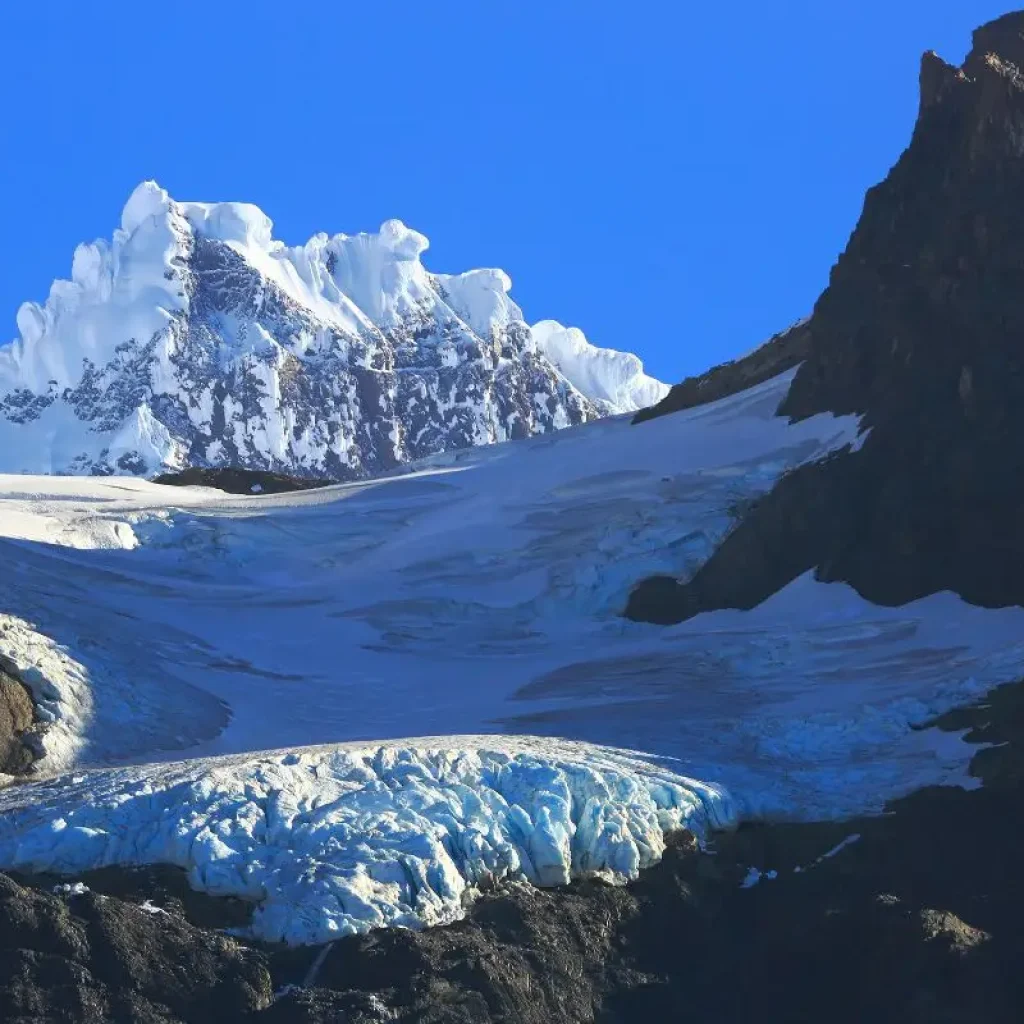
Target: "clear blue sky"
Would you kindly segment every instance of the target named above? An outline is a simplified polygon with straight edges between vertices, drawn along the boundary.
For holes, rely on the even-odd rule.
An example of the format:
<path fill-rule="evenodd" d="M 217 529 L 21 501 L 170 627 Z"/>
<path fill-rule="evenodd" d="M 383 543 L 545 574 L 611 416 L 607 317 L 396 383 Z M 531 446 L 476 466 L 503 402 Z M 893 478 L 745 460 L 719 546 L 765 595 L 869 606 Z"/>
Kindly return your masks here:
<path fill-rule="evenodd" d="M 582 327 L 594 343 L 637 350 L 655 374 L 670 381 L 746 350 L 809 311 L 859 214 L 864 189 L 882 177 L 908 141 L 916 109 L 919 56 L 930 47 L 952 61 L 964 58 L 972 28 L 1009 8 L 986 0 L 866 0 L 710 3 L 580 0 L 363 0 L 127 2 L 123 0 L 7 0 L 0 11 L 0 221 L 5 259 L 0 281 L 0 342 L 15 336 L 14 315 L 21 300 L 45 298 L 52 277 L 68 275 L 75 243 L 112 232 L 126 196 L 141 179 L 154 177 L 178 199 L 253 201 L 275 219 L 277 236 L 295 244 L 318 230 L 357 232 L 396 215 L 432 239 L 427 265 L 439 272 L 498 265 L 511 273 L 515 296 L 531 321 L 549 317 Z"/>

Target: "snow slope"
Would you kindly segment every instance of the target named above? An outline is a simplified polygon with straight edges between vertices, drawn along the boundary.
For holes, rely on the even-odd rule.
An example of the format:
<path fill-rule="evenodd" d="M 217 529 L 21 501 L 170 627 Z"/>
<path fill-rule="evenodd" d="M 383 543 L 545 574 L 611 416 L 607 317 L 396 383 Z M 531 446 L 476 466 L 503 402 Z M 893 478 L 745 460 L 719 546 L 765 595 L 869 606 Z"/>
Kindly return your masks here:
<path fill-rule="evenodd" d="M 428 239 L 396 220 L 386 221 L 376 234 L 315 236 L 302 246 L 289 247 L 272 237 L 272 222 L 258 207 L 242 203 L 178 203 L 154 182 L 145 182 L 130 196 L 113 237 L 76 248 L 70 281 L 55 280 L 45 304 L 24 303 L 17 315 L 19 338 L 0 348 L 0 470 L 7 472 L 153 474 L 161 469 L 229 464 L 337 479 L 355 478 L 439 451 L 542 433 L 612 413 L 631 411 L 661 398 L 668 388 L 644 374 L 639 358 L 591 346 L 578 330 L 544 324 L 530 330 L 509 294 L 511 280 L 500 270 L 475 270 L 459 275 L 431 274 L 420 261 Z"/>
<path fill-rule="evenodd" d="M 931 782 L 964 782 L 970 748 L 955 735 L 913 727 L 1020 674 L 1024 659 L 1024 610 L 980 610 L 944 593 L 898 608 L 873 607 L 848 587 L 803 577 L 751 612 L 722 611 L 667 628 L 624 621 L 619 615 L 633 582 L 658 571 L 688 576 L 708 557 L 744 504 L 765 491 L 788 468 L 858 440 L 856 419 L 819 416 L 793 425 L 772 415 L 792 376 L 787 374 L 731 399 L 636 425 L 614 418 L 524 441 L 439 455 L 390 477 L 289 494 L 240 497 L 121 479 L 0 477 L 0 550 L 5 566 L 0 654 L 20 669 L 39 672 L 62 730 L 44 737 L 61 777 L 0 793 L 0 866 L 84 868 L 96 864 L 158 860 L 184 865 L 197 886 L 256 897 L 260 933 L 300 941 L 379 924 L 450 920 L 475 882 L 493 872 L 543 881 L 594 868 L 623 879 L 658 854 L 656 821 L 710 827 L 746 814 L 814 818 L 878 809 L 889 798 Z"/>

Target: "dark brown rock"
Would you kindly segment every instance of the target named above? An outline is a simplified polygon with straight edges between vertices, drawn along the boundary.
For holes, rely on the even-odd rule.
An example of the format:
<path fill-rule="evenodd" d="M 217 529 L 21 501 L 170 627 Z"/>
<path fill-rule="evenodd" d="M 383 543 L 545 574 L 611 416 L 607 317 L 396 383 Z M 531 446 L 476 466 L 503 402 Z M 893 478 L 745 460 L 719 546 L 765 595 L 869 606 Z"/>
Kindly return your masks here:
<path fill-rule="evenodd" d="M 179 486 L 200 486 L 211 487 L 236 494 L 280 493 L 328 486 L 336 482 L 328 479 L 304 478 L 266 471 L 245 469 L 236 467 L 222 468 L 205 468 L 193 467 L 183 471 L 163 474 L 154 478 L 153 482 L 164 485 Z"/>
<path fill-rule="evenodd" d="M 807 326 L 808 351 L 778 412 L 798 420 L 818 413 L 859 414 L 868 434 L 859 452 L 848 451 L 791 473 L 760 501 L 691 581 L 658 580 L 641 582 L 628 601 L 627 615 L 654 622 L 677 622 L 705 609 L 753 606 L 812 567 L 823 580 L 848 582 L 873 602 L 894 606 L 946 588 L 985 607 L 1024 604 L 1024 206 L 1024 76 L 1024 12 L 1000 19 L 976 32 L 974 48 L 961 69 L 951 68 L 929 53 L 922 62 L 922 104 L 910 146 L 882 184 L 868 191 L 862 216 Z"/>
<path fill-rule="evenodd" d="M 700 375 L 688 378 L 673 387 L 661 402 L 637 413 L 632 422 L 639 423 L 664 415 L 713 402 L 753 387 L 795 367 L 806 357 L 811 342 L 808 322 L 801 322 L 774 337 L 744 357 L 718 365 Z"/>
<path fill-rule="evenodd" d="M 0 773 L 11 775 L 21 775 L 29 770 L 36 758 L 34 749 L 27 740 L 33 728 L 34 716 L 34 705 L 30 693 L 21 682 L 0 668 Z"/>
<path fill-rule="evenodd" d="M 0 1019 L 9 1024 L 144 1022 L 177 1022 L 240 1021 L 271 1003 L 270 977 L 262 956 L 217 933 L 196 928 L 174 914 L 151 913 L 134 904 L 93 894 L 63 897 L 23 886 L 0 874 Z"/>
<path fill-rule="evenodd" d="M 921 74 L 922 104 L 911 143 L 883 183 L 868 191 L 860 220 L 811 318 L 809 352 L 782 407 L 783 414 L 801 418 L 822 411 L 864 413 L 868 426 L 886 426 L 909 410 L 935 418 L 946 413 L 964 367 L 970 367 L 980 403 L 994 397 L 999 406 L 999 424 L 992 413 L 990 428 L 1009 428 L 1010 402 L 1022 387 L 1024 304 L 1024 217 L 1015 201 L 1024 180 L 1024 55 L 1024 12 L 1006 16 L 976 31 L 974 48 L 961 69 L 949 67 L 933 54 L 924 55 Z"/>

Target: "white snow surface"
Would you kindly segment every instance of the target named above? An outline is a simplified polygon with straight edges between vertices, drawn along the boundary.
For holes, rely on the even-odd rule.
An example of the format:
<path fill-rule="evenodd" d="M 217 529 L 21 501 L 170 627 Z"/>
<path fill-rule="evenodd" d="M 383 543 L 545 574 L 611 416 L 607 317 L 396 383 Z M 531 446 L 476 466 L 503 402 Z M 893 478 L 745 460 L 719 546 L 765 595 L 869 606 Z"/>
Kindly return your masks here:
<path fill-rule="evenodd" d="M 639 358 L 590 345 L 579 330 L 544 322 L 531 329 L 510 295 L 511 279 L 501 270 L 481 269 L 455 275 L 433 274 L 420 261 L 429 241 L 397 220 L 387 220 L 376 233 L 318 235 L 292 248 L 273 238 L 272 221 L 252 204 L 176 202 L 156 182 L 144 182 L 131 194 L 112 239 L 77 246 L 70 280 L 55 280 L 45 303 L 26 302 L 17 313 L 18 338 L 0 347 L 0 470 L 5 472 L 155 474 L 158 470 L 225 463 L 338 479 L 358 478 L 437 451 L 542 433 L 603 415 L 628 412 L 661 398 L 668 388 L 644 374 Z"/>
<path fill-rule="evenodd" d="M 565 327 L 553 320 L 546 320 L 532 325 L 532 336 L 537 347 L 576 388 L 589 397 L 606 403 L 610 409 L 618 411 L 635 411 L 656 404 L 668 393 L 668 386 L 646 375 L 639 357 L 634 354 L 592 346 L 579 328 Z"/>
<path fill-rule="evenodd" d="M 623 880 L 659 855 L 661 828 L 687 822 L 699 832 L 749 816 L 815 819 L 878 810 L 886 800 L 930 783 L 966 783 L 971 748 L 958 735 L 916 726 L 1023 673 L 1024 611 L 985 610 L 943 593 L 897 608 L 875 607 L 846 586 L 801 577 L 754 610 L 712 612 L 668 628 L 628 622 L 620 614 L 631 586 L 652 573 L 690 577 L 727 533 L 739 508 L 766 491 L 785 470 L 858 440 L 857 419 L 821 416 L 793 424 L 772 415 L 793 376 L 789 373 L 735 397 L 633 426 L 619 417 L 517 442 L 436 456 L 389 477 L 292 494 L 237 496 L 119 478 L 0 477 L 0 548 L 5 568 L 0 653 L 47 696 L 55 724 L 44 739 L 54 777 L 0 791 L 0 866 L 81 872 L 99 864 L 169 862 L 186 867 L 195 886 L 254 898 L 258 935 L 310 942 L 381 924 L 422 925 L 455 918 L 479 881 L 496 875 L 547 883 L 592 870 Z"/>

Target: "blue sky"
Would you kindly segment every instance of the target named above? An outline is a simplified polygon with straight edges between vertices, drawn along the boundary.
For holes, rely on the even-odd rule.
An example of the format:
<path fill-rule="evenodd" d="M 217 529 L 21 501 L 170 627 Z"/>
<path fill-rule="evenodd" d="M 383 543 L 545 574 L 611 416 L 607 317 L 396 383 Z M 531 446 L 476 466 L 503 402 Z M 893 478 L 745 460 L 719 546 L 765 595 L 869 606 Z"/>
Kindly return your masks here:
<path fill-rule="evenodd" d="M 879 0 L 712 4 L 465 0 L 269 3 L 258 0 L 178 0 L 173 4 L 10 0 L 0 11 L 0 151 L 4 163 L 0 207 L 5 265 L 0 280 L 0 340 L 10 340 L 20 301 L 45 298 L 52 277 L 68 275 L 74 244 L 110 233 L 134 184 L 152 176 L 179 199 L 253 201 L 275 219 L 277 236 L 294 244 L 318 230 L 357 232 L 397 215 L 432 239 L 426 264 L 439 272 L 498 265 L 511 273 L 514 295 L 531 321 L 551 317 L 583 328 L 594 343 L 638 351 L 654 374 L 671 381 L 746 350 L 809 311 L 859 214 L 864 190 L 883 176 L 909 140 L 917 103 L 918 60 L 925 48 L 960 62 L 974 27 L 1008 9 L 982 0 Z"/>

